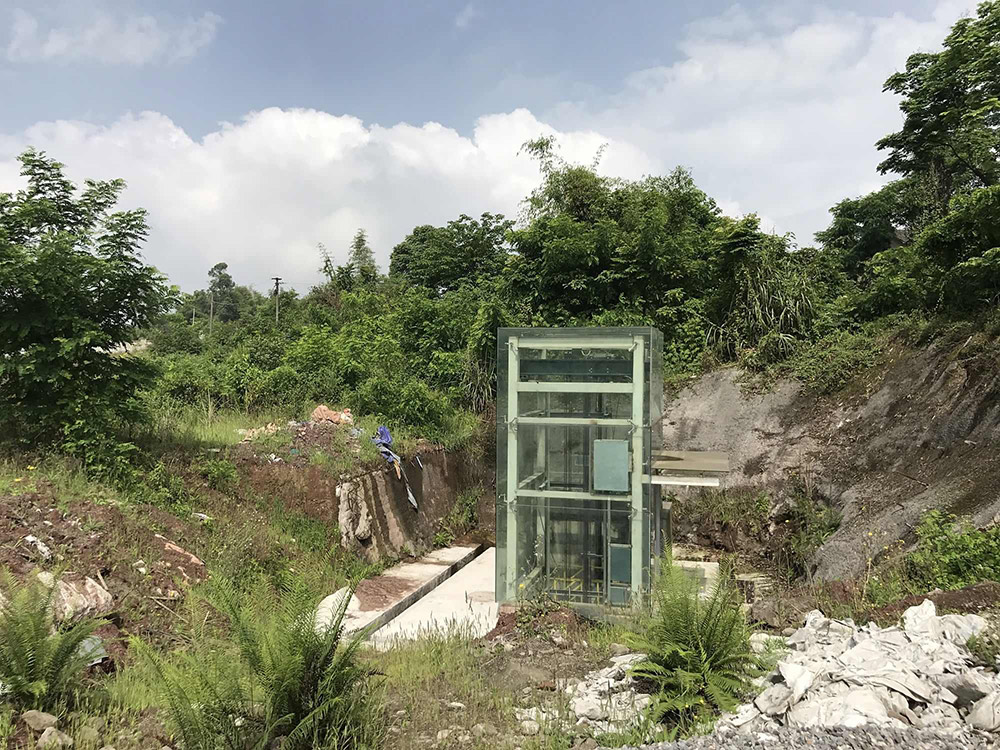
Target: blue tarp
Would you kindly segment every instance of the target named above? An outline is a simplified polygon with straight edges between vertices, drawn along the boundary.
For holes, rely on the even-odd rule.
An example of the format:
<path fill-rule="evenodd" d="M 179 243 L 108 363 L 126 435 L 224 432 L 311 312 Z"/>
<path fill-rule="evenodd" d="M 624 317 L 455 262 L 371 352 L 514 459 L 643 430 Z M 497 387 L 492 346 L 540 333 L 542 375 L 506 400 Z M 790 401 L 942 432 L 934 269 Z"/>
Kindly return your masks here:
<path fill-rule="evenodd" d="M 409 486 L 409 482 L 405 474 L 402 470 L 402 463 L 400 457 L 391 449 L 392 443 L 392 438 L 388 428 L 384 426 L 380 426 L 377 431 L 375 436 L 371 438 L 372 442 L 378 447 L 381 454 L 387 461 L 391 465 L 395 465 L 398 474 L 405 482 L 408 500 L 415 510 L 417 508 L 417 502 Z"/>

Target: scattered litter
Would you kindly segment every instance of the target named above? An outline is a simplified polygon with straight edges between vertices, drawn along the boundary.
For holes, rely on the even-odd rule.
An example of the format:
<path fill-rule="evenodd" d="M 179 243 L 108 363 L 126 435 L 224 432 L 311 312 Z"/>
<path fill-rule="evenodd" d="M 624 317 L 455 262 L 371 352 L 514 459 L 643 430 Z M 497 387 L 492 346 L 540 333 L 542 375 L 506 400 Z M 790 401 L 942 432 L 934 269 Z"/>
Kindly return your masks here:
<path fill-rule="evenodd" d="M 84 658 L 88 659 L 88 666 L 95 666 L 106 660 L 109 656 L 100 637 L 96 635 L 91 635 L 81 641 L 78 650 L 79 655 Z"/>
<path fill-rule="evenodd" d="M 314 409 L 310 417 L 311 421 L 316 422 L 329 422 L 335 424 L 343 424 L 354 425 L 354 420 L 350 409 L 345 409 L 341 411 L 332 410 L 323 403 Z"/>
<path fill-rule="evenodd" d="M 28 535 L 24 537 L 24 541 L 34 546 L 41 557 L 46 560 L 50 559 L 52 555 L 50 548 L 39 539 L 33 535 Z"/>
<path fill-rule="evenodd" d="M 273 453 L 267 456 L 269 463 L 281 463 L 284 461 L 280 457 Z"/>
<path fill-rule="evenodd" d="M 259 437 L 276 434 L 280 428 L 276 423 L 272 422 L 262 427 L 254 428 L 248 430 L 240 429 L 236 430 L 237 433 L 243 435 L 242 443 L 249 442 Z"/>
<path fill-rule="evenodd" d="M 408 500 L 413 508 L 417 509 L 417 502 L 412 492 L 408 481 L 401 470 L 401 458 L 391 449 L 392 443 L 392 438 L 388 428 L 383 425 L 378 428 L 376 435 L 371 438 L 372 442 L 378 447 L 381 454 L 395 470 L 398 479 L 402 479 L 405 483 Z"/>
<path fill-rule="evenodd" d="M 206 514 L 199 512 L 193 512 L 192 515 L 193 518 L 200 521 L 204 523 L 211 522 L 212 518 Z"/>

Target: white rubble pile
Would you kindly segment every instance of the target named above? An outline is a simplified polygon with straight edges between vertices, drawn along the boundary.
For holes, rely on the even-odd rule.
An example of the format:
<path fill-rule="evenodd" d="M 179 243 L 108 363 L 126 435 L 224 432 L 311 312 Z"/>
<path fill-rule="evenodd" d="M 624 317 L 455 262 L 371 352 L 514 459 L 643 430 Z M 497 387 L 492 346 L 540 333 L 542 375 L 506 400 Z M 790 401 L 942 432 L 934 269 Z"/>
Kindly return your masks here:
<path fill-rule="evenodd" d="M 901 625 L 883 629 L 874 624 L 858 627 L 850 620 L 832 620 L 815 610 L 807 615 L 804 625 L 786 640 L 791 650 L 782 656 L 775 671 L 761 681 L 763 692 L 752 702 L 720 720 L 715 733 L 766 733 L 782 727 L 804 729 L 871 725 L 899 729 L 913 727 L 957 737 L 1000 730 L 1000 677 L 973 667 L 965 644 L 987 626 L 984 619 L 975 615 L 937 615 L 934 603 L 928 600 L 905 611 Z"/>
<path fill-rule="evenodd" d="M 569 699 L 570 709 L 577 725 L 591 728 L 595 733 L 608 732 L 625 729 L 641 720 L 651 700 L 649 695 L 636 692 L 633 679 L 629 675 L 630 667 L 646 659 L 646 655 L 637 653 L 612 657 L 610 667 L 588 673 L 581 681 L 572 681 L 563 687 Z"/>

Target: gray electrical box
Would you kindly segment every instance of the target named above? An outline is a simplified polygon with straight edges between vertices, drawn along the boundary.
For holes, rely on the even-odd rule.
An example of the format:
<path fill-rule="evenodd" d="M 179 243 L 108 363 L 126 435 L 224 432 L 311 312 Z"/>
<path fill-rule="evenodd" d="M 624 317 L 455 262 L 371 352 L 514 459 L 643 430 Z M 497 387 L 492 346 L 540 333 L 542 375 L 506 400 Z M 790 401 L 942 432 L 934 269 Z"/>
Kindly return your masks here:
<path fill-rule="evenodd" d="M 600 439 L 594 441 L 594 491 L 615 492 L 627 492 L 631 489 L 629 483 L 629 444 L 627 440 L 614 440 Z"/>

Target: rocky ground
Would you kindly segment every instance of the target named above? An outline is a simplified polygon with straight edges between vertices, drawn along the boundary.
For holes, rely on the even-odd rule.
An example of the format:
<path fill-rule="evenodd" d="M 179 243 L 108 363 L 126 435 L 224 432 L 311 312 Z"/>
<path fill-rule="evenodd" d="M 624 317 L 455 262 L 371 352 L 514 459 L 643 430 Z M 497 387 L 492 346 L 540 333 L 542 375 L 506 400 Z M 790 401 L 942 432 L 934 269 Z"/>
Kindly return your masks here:
<path fill-rule="evenodd" d="M 960 738 L 928 730 L 904 730 L 888 727 L 863 726 L 852 728 L 823 728 L 801 729 L 783 728 L 770 732 L 761 732 L 745 734 L 716 734 L 670 743 L 661 743 L 642 746 L 642 750 L 797 750 L 809 748 L 817 750 L 878 750 L 896 748 L 911 750 L 967 750 L 992 747 L 992 742 L 982 738 L 964 737 Z M 622 750 L 638 750 L 626 747 Z"/>
<path fill-rule="evenodd" d="M 803 626 L 786 639 L 763 635 L 755 636 L 756 647 L 764 648 L 769 639 L 782 640 L 789 649 L 772 673 L 760 681 L 761 692 L 754 701 L 720 720 L 711 735 L 684 741 L 643 746 L 648 750 L 709 750 L 715 748 L 768 748 L 778 750 L 809 747 L 866 750 L 877 748 L 972 748 L 996 746 L 1000 722 L 1000 678 L 995 672 L 974 666 L 964 644 L 987 625 L 979 615 L 937 615 L 934 604 L 927 600 L 905 611 L 900 625 L 886 628 L 830 619 L 816 610 L 808 615 Z"/>

